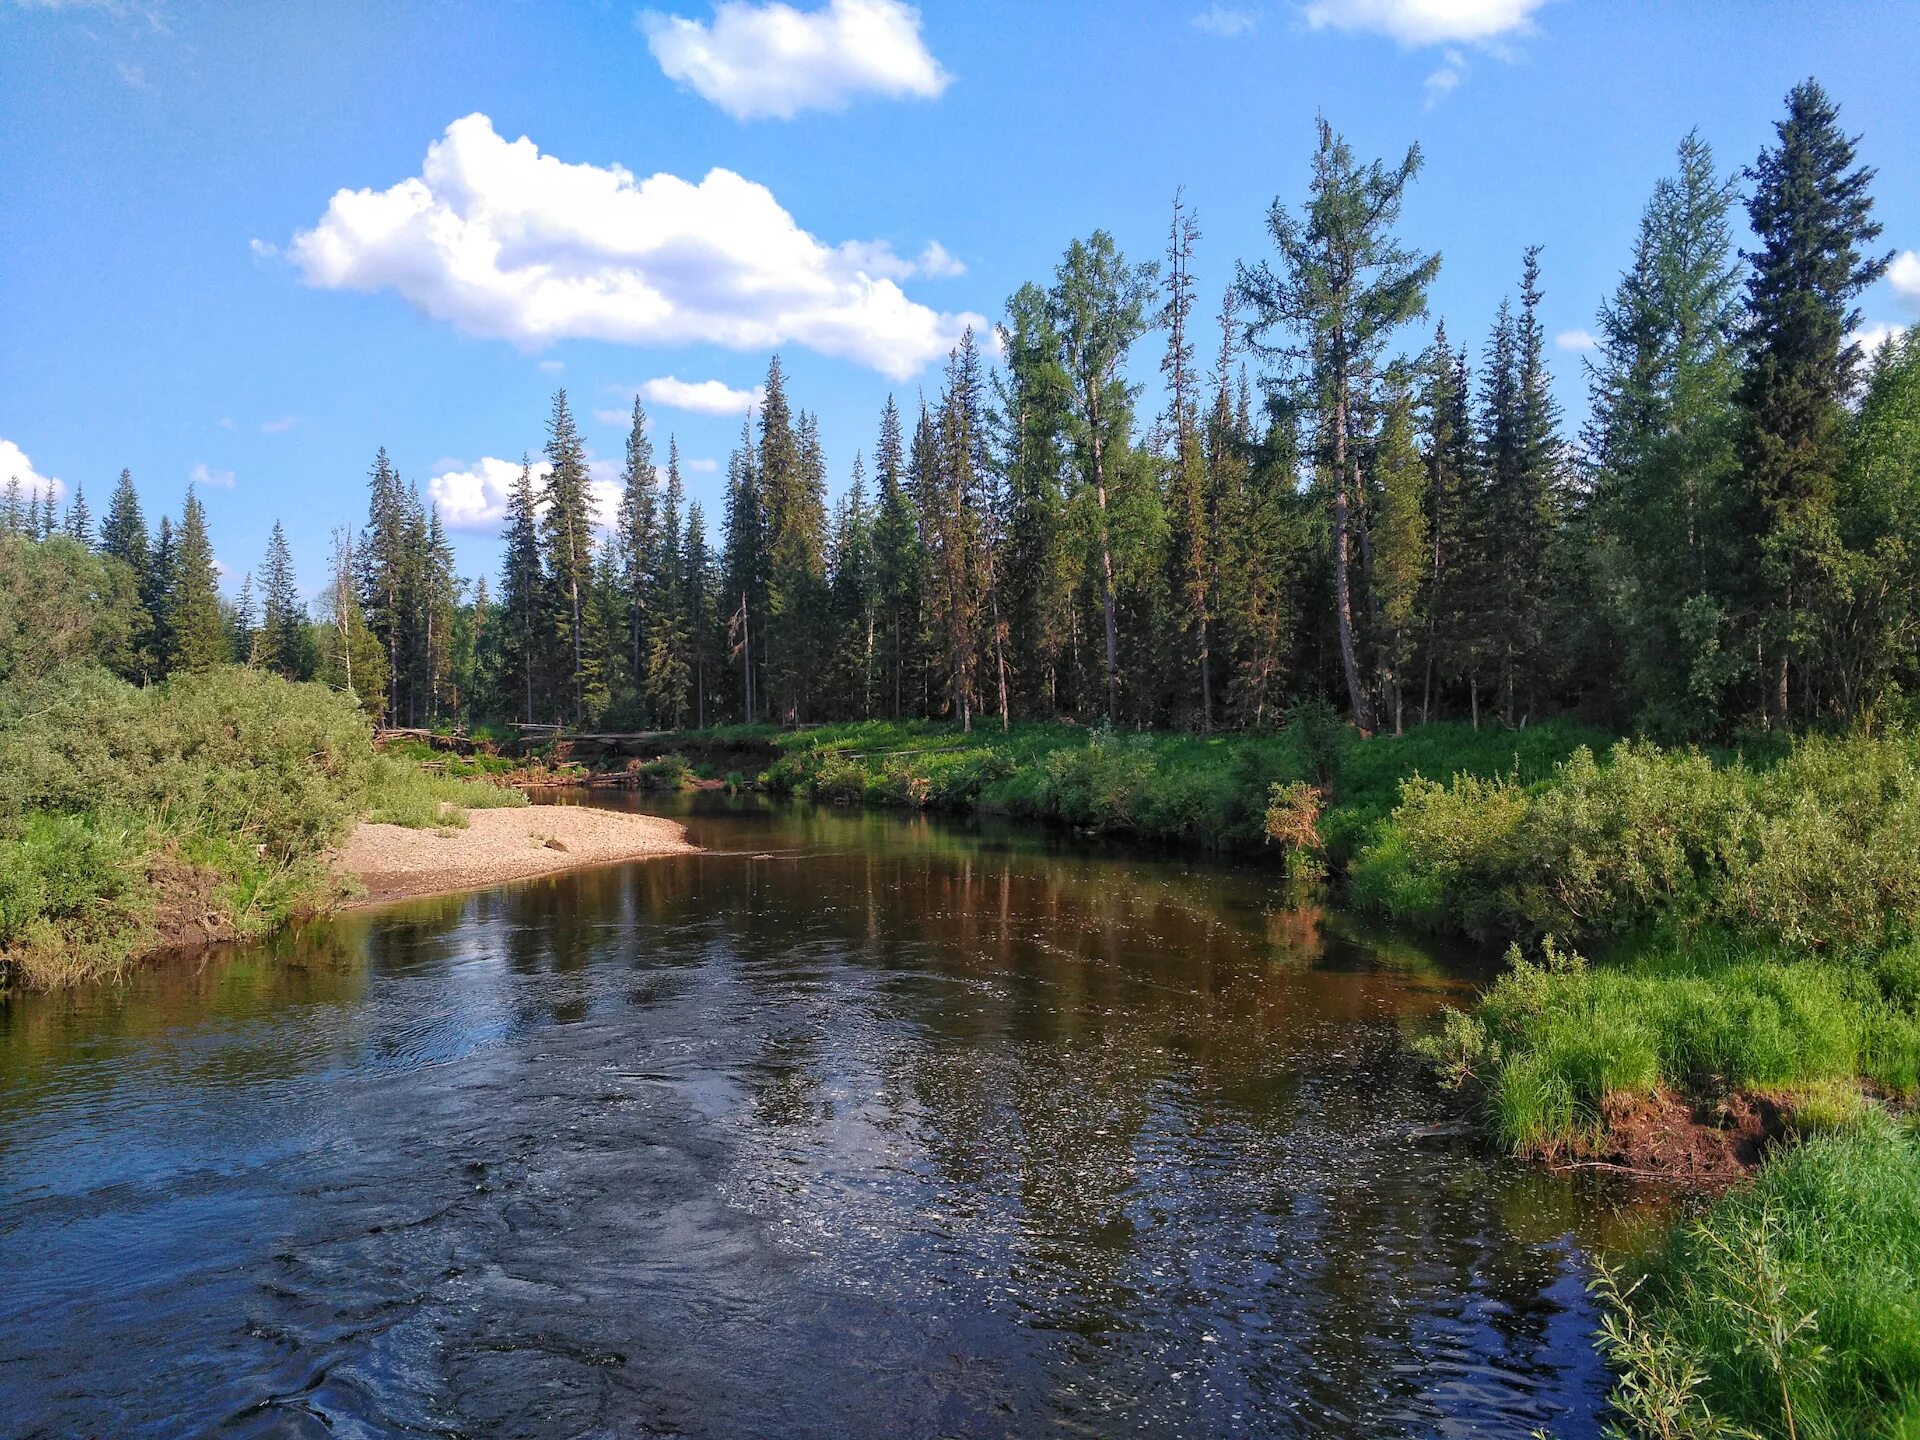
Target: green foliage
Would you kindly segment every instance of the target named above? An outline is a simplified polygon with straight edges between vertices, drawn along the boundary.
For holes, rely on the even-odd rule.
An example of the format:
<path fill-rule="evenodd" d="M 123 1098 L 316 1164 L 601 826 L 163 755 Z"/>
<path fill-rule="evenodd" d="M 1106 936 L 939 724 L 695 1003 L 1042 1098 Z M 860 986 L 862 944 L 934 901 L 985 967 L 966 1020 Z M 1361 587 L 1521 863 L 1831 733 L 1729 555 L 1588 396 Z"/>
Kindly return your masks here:
<path fill-rule="evenodd" d="M 1920 1153 L 1912 1126 L 1871 1111 L 1843 1133 L 1815 1138 L 1772 1161 L 1751 1187 L 1736 1191 L 1672 1238 L 1635 1288 L 1614 1287 L 1606 1347 L 1623 1372 L 1618 1400 L 1628 1418 L 1642 1421 L 1659 1408 L 1693 1417 L 1693 1428 L 1645 1429 L 1640 1433 L 1684 1435 L 1739 1434 L 1819 1440 L 1885 1440 L 1912 1435 L 1920 1417 Z M 1656 1407 L 1636 1397 L 1685 1391 L 1686 1407 Z M 1699 1417 L 1716 1416 L 1712 1430 Z"/>
<path fill-rule="evenodd" d="M 1409 779 L 1391 821 L 1381 828 L 1353 868 L 1354 893 L 1364 904 L 1407 922 L 1479 935 L 1551 936 L 1583 942 L 1616 937 L 1659 923 L 1707 923 L 1802 950 L 1869 954 L 1903 937 L 1920 908 L 1920 749 L 1912 741 L 1807 738 L 1763 770 L 1735 761 L 1719 766 L 1698 750 L 1664 751 L 1644 742 L 1620 742 L 1602 763 L 1583 747 L 1541 781 L 1461 776 L 1451 785 Z"/>
<path fill-rule="evenodd" d="M 135 671 L 135 644 L 146 623 L 136 577 L 126 565 L 108 555 L 97 555 L 75 540 L 64 535 L 37 542 L 16 534 L 0 533 L 0 685 L 34 681 L 62 665 L 94 658 L 125 674 Z"/>

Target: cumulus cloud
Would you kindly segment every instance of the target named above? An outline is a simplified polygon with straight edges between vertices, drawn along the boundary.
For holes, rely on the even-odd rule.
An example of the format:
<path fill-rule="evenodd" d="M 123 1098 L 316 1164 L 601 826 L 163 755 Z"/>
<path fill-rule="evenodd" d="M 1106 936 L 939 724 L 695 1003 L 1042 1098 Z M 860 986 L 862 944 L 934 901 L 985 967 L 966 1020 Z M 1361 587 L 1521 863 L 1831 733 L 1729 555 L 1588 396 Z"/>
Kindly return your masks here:
<path fill-rule="evenodd" d="M 1599 343 L 1596 337 L 1584 329 L 1573 329 L 1558 333 L 1554 338 L 1554 344 L 1560 349 L 1573 352 L 1589 352 L 1595 350 Z"/>
<path fill-rule="evenodd" d="M 909 299 L 898 283 L 905 263 L 882 244 L 828 245 L 801 228 L 766 187 L 718 167 L 697 184 L 663 172 L 642 180 L 623 167 L 565 163 L 524 137 L 508 143 L 483 113 L 456 120 L 428 150 L 420 175 L 382 190 L 340 190 L 314 228 L 295 234 L 286 251 L 306 283 L 317 288 L 396 292 L 423 313 L 475 335 L 509 340 L 532 350 L 567 337 L 657 345 L 706 343 L 759 352 L 794 343 L 905 379 L 947 352 L 964 326 L 987 329 L 980 315 L 941 313 Z"/>
<path fill-rule="evenodd" d="M 1900 254 L 1893 260 L 1886 273 L 1886 277 L 1897 295 L 1920 311 L 1920 253 L 1909 250 Z"/>
<path fill-rule="evenodd" d="M 203 461 L 195 464 L 189 472 L 189 479 L 193 484 L 203 487 L 230 489 L 234 487 L 236 477 L 234 471 L 210 469 Z"/>
<path fill-rule="evenodd" d="M 505 518 L 508 497 L 521 472 L 520 462 L 485 456 L 471 465 L 442 459 L 427 484 L 429 499 L 438 509 L 443 525 L 455 530 L 498 533 Z M 611 524 L 617 512 L 620 486 L 608 461 L 589 461 L 591 499 L 595 510 L 595 524 L 603 528 Z M 552 468 L 542 459 L 530 467 L 537 487 Z"/>
<path fill-rule="evenodd" d="M 1908 327 L 1887 323 L 1869 323 L 1845 337 L 1848 344 L 1858 345 L 1863 356 L 1870 358 L 1885 345 L 1904 336 Z"/>
<path fill-rule="evenodd" d="M 1532 17 L 1545 0 L 1308 0 L 1303 10 L 1309 27 L 1379 34 L 1409 46 L 1455 43 L 1488 44 L 1532 31 Z"/>
<path fill-rule="evenodd" d="M 930 278 L 956 278 L 967 274 L 967 266 L 937 241 L 931 241 L 923 250 L 917 260 L 915 268 L 920 275 Z"/>
<path fill-rule="evenodd" d="M 918 11 L 900 0 L 830 0 L 824 8 L 805 12 L 785 3 L 754 4 L 723 0 L 710 23 L 649 11 L 638 17 L 650 50 L 666 77 L 684 84 L 737 119 L 788 118 L 808 109 L 841 110 L 859 96 L 936 98 L 951 80 L 924 45 Z"/>
<path fill-rule="evenodd" d="M 641 399 L 658 405 L 703 414 L 723 416 L 745 414 L 759 405 L 765 398 L 765 388 L 757 386 L 749 390 L 732 388 L 717 380 L 686 382 L 672 375 L 645 381 L 638 388 Z"/>
<path fill-rule="evenodd" d="M 1222 4 L 1217 1 L 1193 16 L 1190 23 L 1202 32 L 1223 38 L 1231 38 L 1251 32 L 1257 24 L 1257 16 L 1249 9 Z"/>
<path fill-rule="evenodd" d="M 16 442 L 0 437 L 0 487 L 6 487 L 10 481 L 18 480 L 22 500 L 37 496 L 43 499 L 59 500 L 66 494 L 66 486 L 58 478 L 47 476 L 36 470 L 28 456 Z"/>

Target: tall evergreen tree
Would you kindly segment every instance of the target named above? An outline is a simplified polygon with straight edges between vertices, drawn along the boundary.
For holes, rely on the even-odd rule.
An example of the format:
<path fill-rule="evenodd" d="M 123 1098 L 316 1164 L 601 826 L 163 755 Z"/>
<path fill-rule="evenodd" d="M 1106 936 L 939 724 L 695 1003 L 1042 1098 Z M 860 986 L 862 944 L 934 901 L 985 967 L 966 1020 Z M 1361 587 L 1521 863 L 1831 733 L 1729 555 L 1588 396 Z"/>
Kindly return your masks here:
<path fill-rule="evenodd" d="M 825 477 L 814 422 L 803 414 L 795 424 L 787 399 L 778 355 L 770 366 L 761 413 L 757 471 L 765 517 L 767 603 L 762 632 L 768 682 L 776 720 L 804 719 L 820 667 L 819 618 L 825 594 Z"/>
<path fill-rule="evenodd" d="M 154 673 L 156 636 L 151 606 L 154 596 L 152 552 L 145 519 L 129 470 L 122 470 L 99 529 L 99 550 L 123 564 L 131 572 L 133 589 L 140 601 L 131 642 L 131 673 L 144 678 Z"/>
<path fill-rule="evenodd" d="M 1117 476 L 1116 453 L 1125 451 L 1136 390 L 1120 374 L 1130 348 L 1147 328 L 1146 309 L 1157 268 L 1150 263 L 1130 266 L 1107 231 L 1095 231 L 1087 241 L 1073 241 L 1057 271 L 1049 299 L 1052 324 L 1061 340 L 1063 365 L 1070 379 L 1079 480 L 1094 496 L 1105 662 L 1105 691 L 1109 721 L 1118 720 L 1120 683 L 1113 530 L 1110 501 Z"/>
<path fill-rule="evenodd" d="M 68 509 L 64 529 L 69 536 L 83 544 L 91 546 L 93 537 L 91 512 L 86 503 L 82 485 L 76 484 L 73 499 Z"/>
<path fill-rule="evenodd" d="M 271 530 L 267 551 L 259 571 L 261 582 L 261 621 L 257 651 L 257 663 L 290 679 L 302 678 L 304 613 L 298 596 L 290 550 L 282 525 L 276 520 Z"/>
<path fill-rule="evenodd" d="M 648 605 L 651 621 L 647 675 L 648 692 L 657 716 L 665 723 L 680 729 L 685 723 L 694 683 L 681 526 L 681 512 L 685 495 L 676 437 L 670 437 L 666 488 L 659 516 L 656 562 L 651 571 L 652 598 Z"/>
<path fill-rule="evenodd" d="M 762 718 L 765 695 L 763 680 L 764 626 L 767 610 L 766 512 L 749 418 L 744 424 L 740 444 L 730 458 L 722 558 L 723 614 L 732 618 L 726 622 L 729 657 L 740 662 L 739 696 L 743 716 L 749 724 Z"/>
<path fill-rule="evenodd" d="M 902 719 L 909 646 L 918 632 L 921 555 L 919 547 L 919 518 L 906 475 L 906 457 L 899 412 L 891 394 L 883 409 L 876 451 L 877 512 L 873 527 L 874 587 L 887 639 L 887 686 L 893 718 Z"/>
<path fill-rule="evenodd" d="M 1416 445 L 1410 376 L 1390 371 L 1379 433 L 1375 440 L 1372 469 L 1376 500 L 1374 585 L 1378 593 L 1382 629 L 1378 641 L 1383 694 L 1396 735 L 1404 733 L 1404 696 L 1406 673 L 1423 628 L 1422 611 L 1431 552 L 1427 514 L 1428 474 Z"/>
<path fill-rule="evenodd" d="M 1719 722 L 1723 692 L 1740 662 L 1728 643 L 1732 611 L 1741 599 L 1729 589 L 1739 557 L 1727 547 L 1732 521 L 1727 505 L 1737 466 L 1738 272 L 1733 259 L 1728 215 L 1737 195 L 1735 178 L 1719 174 L 1708 145 L 1692 132 L 1679 143 L 1677 174 L 1660 181 L 1641 217 L 1632 264 L 1598 317 L 1599 347 L 1588 367 L 1592 414 L 1584 437 L 1609 608 L 1623 643 L 1627 678 L 1646 724 L 1663 733 L 1697 734 Z"/>
<path fill-rule="evenodd" d="M 546 451 L 550 465 L 543 485 L 540 524 L 545 570 L 551 589 L 552 615 L 551 632 L 561 641 L 567 660 L 563 701 L 568 719 L 582 723 L 604 703 L 604 665 L 597 639 L 599 631 L 594 603 L 593 505 L 586 452 L 569 408 L 564 388 L 555 392 Z"/>
<path fill-rule="evenodd" d="M 1191 329 L 1194 295 L 1191 269 L 1194 246 L 1199 237 L 1197 221 L 1176 190 L 1162 287 L 1165 298 L 1159 319 L 1168 339 L 1160 369 L 1167 388 L 1167 409 L 1162 421 L 1167 508 L 1172 519 L 1174 583 L 1184 609 L 1183 645 L 1176 647 L 1191 655 L 1197 672 L 1199 729 L 1211 732 L 1214 716 L 1213 667 L 1209 631 L 1213 572 L 1213 518 L 1210 507 Z"/>
<path fill-rule="evenodd" d="M 171 637 L 171 657 L 174 669 L 203 670 L 230 660 L 230 646 L 221 611 L 217 573 L 203 505 L 190 484 L 171 568 L 167 608 Z"/>
<path fill-rule="evenodd" d="M 710 554 L 703 508 L 696 502 L 688 508 L 682 569 L 684 609 L 688 631 L 692 676 L 693 713 L 696 725 L 704 729 L 708 722 L 708 697 L 717 662 L 718 645 L 713 558 Z"/>
<path fill-rule="evenodd" d="M 658 593 L 662 549 L 654 458 L 643 405 L 636 393 L 628 436 L 616 528 L 620 565 L 621 614 L 625 621 L 628 662 L 633 683 L 645 693 L 652 693 L 648 678 L 650 665 L 649 606 Z"/>
<path fill-rule="evenodd" d="M 507 497 L 498 642 L 504 713 L 520 715 L 525 723 L 534 723 L 536 715 L 547 713 L 546 668 L 542 659 L 550 648 L 544 625 L 545 601 L 541 556 L 538 507 L 530 458 L 523 456 L 521 471 Z"/>
<path fill-rule="evenodd" d="M 163 514 L 152 546 L 142 603 L 149 616 L 153 673 L 163 676 L 177 666 L 176 628 L 173 611 L 173 597 L 178 558 L 175 531 L 171 518 Z"/>
<path fill-rule="evenodd" d="M 402 723 L 401 690 L 409 671 L 403 654 L 408 620 L 407 570 L 409 516 L 406 491 L 383 446 L 379 448 L 369 475 L 369 514 L 355 550 L 365 623 L 384 651 L 386 686 L 384 713 L 389 723 Z"/>
<path fill-rule="evenodd" d="M 1317 463 L 1325 476 L 1332 503 L 1332 588 L 1342 669 L 1354 720 L 1364 732 L 1375 729 L 1375 707 L 1362 673 L 1356 636 L 1352 558 L 1356 540 L 1365 552 L 1365 518 L 1354 513 L 1361 489 L 1356 436 L 1373 403 L 1381 356 L 1394 330 L 1425 313 L 1427 289 L 1438 272 L 1440 257 L 1412 252 L 1392 236 L 1406 189 L 1423 163 L 1417 145 L 1391 170 L 1377 161 L 1360 167 L 1347 144 L 1322 117 L 1308 203 L 1298 218 L 1276 198 L 1266 222 L 1281 265 L 1238 266 L 1239 284 L 1254 312 L 1246 333 L 1254 350 L 1290 364 L 1290 396 L 1315 416 Z M 1289 339 L 1272 339 L 1277 329 L 1291 332 Z"/>
<path fill-rule="evenodd" d="M 1746 173 L 1754 188 L 1747 208 L 1758 241 L 1747 286 L 1746 364 L 1737 393 L 1745 421 L 1740 440 L 1740 510 L 1752 543 L 1754 642 L 1766 672 L 1766 710 L 1775 724 L 1787 723 L 1792 673 L 1816 631 L 1822 604 L 1830 597 L 1837 556 L 1836 490 L 1844 453 L 1844 405 L 1852 391 L 1859 349 L 1845 338 L 1858 322 L 1855 298 L 1884 272 L 1891 257 L 1865 254 L 1883 228 L 1872 217 L 1872 169 L 1855 164 L 1855 143 L 1839 126 L 1838 106 L 1811 79 L 1789 92 L 1786 118 L 1776 123 L 1777 140 Z"/>

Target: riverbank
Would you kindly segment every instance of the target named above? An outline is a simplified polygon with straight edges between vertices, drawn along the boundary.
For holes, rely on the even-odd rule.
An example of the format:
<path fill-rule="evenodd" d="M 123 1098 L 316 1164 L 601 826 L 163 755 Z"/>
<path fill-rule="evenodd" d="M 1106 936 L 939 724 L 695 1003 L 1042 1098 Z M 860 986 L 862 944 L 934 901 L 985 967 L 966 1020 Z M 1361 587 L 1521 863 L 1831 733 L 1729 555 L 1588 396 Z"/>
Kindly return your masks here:
<path fill-rule="evenodd" d="M 686 840 L 684 827 L 661 817 L 580 806 L 547 805 L 474 812 L 463 827 L 421 828 L 362 821 L 334 857 L 334 872 L 365 892 L 345 903 L 359 905 L 471 889 L 583 867 L 697 850 Z"/>

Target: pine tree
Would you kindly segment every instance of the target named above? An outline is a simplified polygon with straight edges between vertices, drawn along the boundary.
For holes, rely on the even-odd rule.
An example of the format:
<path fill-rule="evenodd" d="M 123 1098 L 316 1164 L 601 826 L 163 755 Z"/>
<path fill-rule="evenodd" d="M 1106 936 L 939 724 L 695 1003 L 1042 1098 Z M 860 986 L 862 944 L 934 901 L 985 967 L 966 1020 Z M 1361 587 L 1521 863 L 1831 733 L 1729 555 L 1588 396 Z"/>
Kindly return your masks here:
<path fill-rule="evenodd" d="M 1363 732 L 1375 729 L 1373 701 L 1360 669 L 1353 604 L 1352 557 L 1356 540 L 1365 554 L 1365 516 L 1356 516 L 1360 457 L 1353 440 L 1372 403 L 1381 355 L 1394 330 L 1425 313 L 1427 288 L 1439 270 L 1439 257 L 1412 252 L 1392 237 L 1406 187 L 1419 172 L 1422 159 L 1417 145 L 1391 170 L 1377 161 L 1360 168 L 1345 141 L 1321 118 L 1310 196 L 1302 216 L 1294 217 L 1277 198 L 1268 214 L 1268 229 L 1281 259 L 1278 272 L 1267 263 L 1237 269 L 1240 286 L 1255 312 L 1246 334 L 1254 350 L 1295 364 L 1302 388 L 1291 397 L 1316 416 L 1317 463 L 1327 477 L 1333 512 L 1332 565 L 1333 599 L 1342 669 L 1354 720 Z M 1293 332 L 1290 341 L 1269 340 L 1276 328 Z"/>
<path fill-rule="evenodd" d="M 1070 381 L 1079 479 L 1095 498 L 1095 544 L 1099 558 L 1100 592 L 1105 653 L 1105 691 L 1109 721 L 1118 721 L 1120 681 L 1113 528 L 1110 500 L 1117 477 L 1113 457 L 1126 451 L 1135 387 L 1128 385 L 1120 373 L 1131 346 L 1147 329 L 1146 308 L 1157 268 L 1150 263 L 1129 266 L 1106 231 L 1097 231 L 1086 241 L 1074 241 L 1057 271 L 1049 299 L 1052 323 L 1061 340 L 1063 364 Z"/>
<path fill-rule="evenodd" d="M 1804 657 L 1830 593 L 1837 549 L 1836 490 L 1844 452 L 1844 405 L 1852 391 L 1859 349 L 1845 338 L 1859 321 L 1854 299 L 1885 271 L 1891 257 L 1863 254 L 1882 231 L 1872 217 L 1871 168 L 1855 165 L 1855 142 L 1839 128 L 1837 107 L 1811 79 L 1789 93 L 1787 117 L 1776 124 L 1778 145 L 1763 151 L 1746 176 L 1755 185 L 1747 210 L 1758 242 L 1747 287 L 1746 365 L 1737 394 L 1745 419 L 1740 442 L 1740 510 L 1752 547 L 1750 572 L 1763 586 L 1754 596 L 1755 644 L 1767 671 L 1767 712 L 1776 725 L 1788 720 L 1791 670 Z"/>
<path fill-rule="evenodd" d="M 173 668 L 196 671 L 229 661 L 231 651 L 222 616 L 217 576 L 204 508 L 191 484 L 188 489 L 172 565 L 167 603 Z"/>

